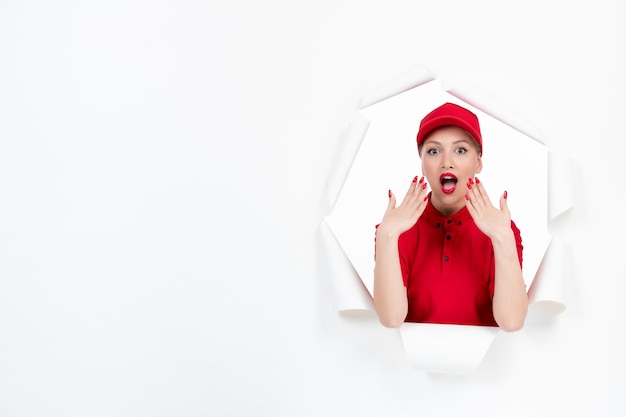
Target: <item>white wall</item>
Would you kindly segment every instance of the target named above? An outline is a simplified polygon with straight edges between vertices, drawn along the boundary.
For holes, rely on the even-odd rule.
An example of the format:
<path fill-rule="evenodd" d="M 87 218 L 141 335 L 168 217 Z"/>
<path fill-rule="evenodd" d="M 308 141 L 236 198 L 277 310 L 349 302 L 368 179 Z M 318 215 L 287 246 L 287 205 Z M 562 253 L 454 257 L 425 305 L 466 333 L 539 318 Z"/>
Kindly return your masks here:
<path fill-rule="evenodd" d="M 466 2 L 408 1 L 234 2 L 168 1 L 50 2 L 32 0 L 0 2 L 0 416 L 349 416 L 412 415 L 615 416 L 625 415 L 626 343 L 623 330 L 625 277 L 622 265 L 623 139 L 626 9 L 618 2 L 525 2 L 513 7 L 496 1 Z M 428 375 L 410 369 L 398 332 L 382 328 L 371 315 L 345 316 L 333 311 L 317 265 L 319 204 L 337 140 L 365 89 L 417 62 L 468 77 L 509 99 L 542 130 L 550 147 L 575 162 L 576 207 L 550 231 L 567 241 L 573 253 L 566 312 L 551 319 L 531 315 L 524 331 L 498 336 L 477 371 L 467 376 Z"/>

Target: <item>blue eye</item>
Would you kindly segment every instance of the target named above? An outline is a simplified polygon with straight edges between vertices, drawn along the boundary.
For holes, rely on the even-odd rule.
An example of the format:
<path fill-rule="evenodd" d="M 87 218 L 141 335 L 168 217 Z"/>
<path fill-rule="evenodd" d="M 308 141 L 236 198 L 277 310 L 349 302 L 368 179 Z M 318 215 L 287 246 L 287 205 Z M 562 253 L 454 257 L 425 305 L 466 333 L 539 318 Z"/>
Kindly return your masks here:
<path fill-rule="evenodd" d="M 435 148 L 432 148 L 427 150 L 427 154 L 432 155 L 433 155 L 439 152 L 439 150 Z"/>
<path fill-rule="evenodd" d="M 467 149 L 463 147 L 461 147 L 456 149 L 456 153 L 461 154 L 463 154 L 467 152 Z"/>

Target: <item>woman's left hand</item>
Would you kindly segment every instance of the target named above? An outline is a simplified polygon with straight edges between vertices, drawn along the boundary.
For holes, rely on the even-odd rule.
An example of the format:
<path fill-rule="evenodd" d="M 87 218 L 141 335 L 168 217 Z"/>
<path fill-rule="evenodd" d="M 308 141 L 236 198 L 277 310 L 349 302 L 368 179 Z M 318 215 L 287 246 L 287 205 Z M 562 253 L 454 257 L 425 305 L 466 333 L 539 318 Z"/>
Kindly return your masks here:
<path fill-rule="evenodd" d="M 492 239 L 502 234 L 511 232 L 511 215 L 507 205 L 507 191 L 504 192 L 499 201 L 500 209 L 497 209 L 492 203 L 483 185 L 478 178 L 474 179 L 470 178 L 467 183 L 466 205 L 477 227 L 486 235 Z"/>

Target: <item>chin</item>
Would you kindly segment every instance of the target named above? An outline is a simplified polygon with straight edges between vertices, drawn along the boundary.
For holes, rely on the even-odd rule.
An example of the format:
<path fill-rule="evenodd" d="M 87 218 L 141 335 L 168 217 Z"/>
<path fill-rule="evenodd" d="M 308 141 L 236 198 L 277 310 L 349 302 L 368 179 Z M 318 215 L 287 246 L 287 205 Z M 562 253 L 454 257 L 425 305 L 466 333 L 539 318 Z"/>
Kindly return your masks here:
<path fill-rule="evenodd" d="M 440 190 L 436 193 L 437 197 L 443 202 L 452 202 L 457 201 L 463 198 L 464 198 L 464 196 L 460 194 L 459 190 L 457 189 L 450 193 L 445 193 L 444 191 Z"/>

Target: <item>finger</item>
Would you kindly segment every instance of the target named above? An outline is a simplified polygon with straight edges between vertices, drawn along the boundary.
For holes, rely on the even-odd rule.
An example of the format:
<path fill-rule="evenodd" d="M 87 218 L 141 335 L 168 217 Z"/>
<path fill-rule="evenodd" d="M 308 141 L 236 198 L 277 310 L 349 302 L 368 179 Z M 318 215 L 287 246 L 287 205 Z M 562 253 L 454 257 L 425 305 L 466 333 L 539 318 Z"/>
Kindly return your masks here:
<path fill-rule="evenodd" d="M 423 200 L 423 196 L 428 193 L 428 184 L 425 177 L 422 176 L 416 186 L 416 190 L 418 191 L 418 196 L 420 199 L 420 201 Z"/>
<path fill-rule="evenodd" d="M 466 184 L 466 199 L 471 205 L 474 209 L 478 209 L 483 206 L 483 202 L 478 188 L 480 184 L 476 184 L 470 177 Z"/>
<path fill-rule="evenodd" d="M 391 190 L 389 190 L 388 192 L 389 202 L 388 200 L 388 205 L 386 211 L 387 212 L 388 212 L 395 208 L 396 203 L 396 199 L 394 194 L 393 194 Z"/>
<path fill-rule="evenodd" d="M 416 195 L 414 194 L 419 193 L 419 188 L 423 182 L 423 176 L 420 180 L 419 176 L 415 176 L 412 181 L 409 187 L 407 194 Z"/>
<path fill-rule="evenodd" d="M 411 182 L 408 189 L 403 201 L 401 204 L 408 205 L 414 205 L 422 185 L 425 182 L 423 177 L 418 181 L 419 176 L 415 176 Z"/>
<path fill-rule="evenodd" d="M 468 190 L 468 194 L 466 194 L 465 200 L 466 206 L 469 212 L 473 219 L 477 215 L 477 211 L 472 201 L 472 197 L 470 195 L 471 190 Z"/>
<path fill-rule="evenodd" d="M 429 192 L 426 181 L 424 183 L 421 190 L 419 194 L 419 203 L 417 209 L 419 217 L 424 211 L 428 203 L 429 197 Z"/>
<path fill-rule="evenodd" d="M 428 184 L 423 176 L 416 186 L 415 203 L 418 209 L 421 206 L 425 205 L 428 199 L 428 195 L 429 191 L 428 188 Z"/>
<path fill-rule="evenodd" d="M 476 176 L 474 183 L 471 188 L 473 191 L 474 199 L 472 200 L 474 204 L 478 207 L 485 207 L 490 205 L 491 201 L 483 184 Z"/>
<path fill-rule="evenodd" d="M 507 191 L 504 191 L 504 192 L 500 199 L 500 207 L 501 211 L 502 211 L 508 215 L 510 215 L 510 212 L 508 206 L 508 202 L 507 197 L 508 199 L 508 195 Z"/>
<path fill-rule="evenodd" d="M 477 178 L 475 180 L 477 187 L 477 189 L 479 192 L 484 201 L 490 201 L 489 198 L 488 194 L 482 182 Z"/>

